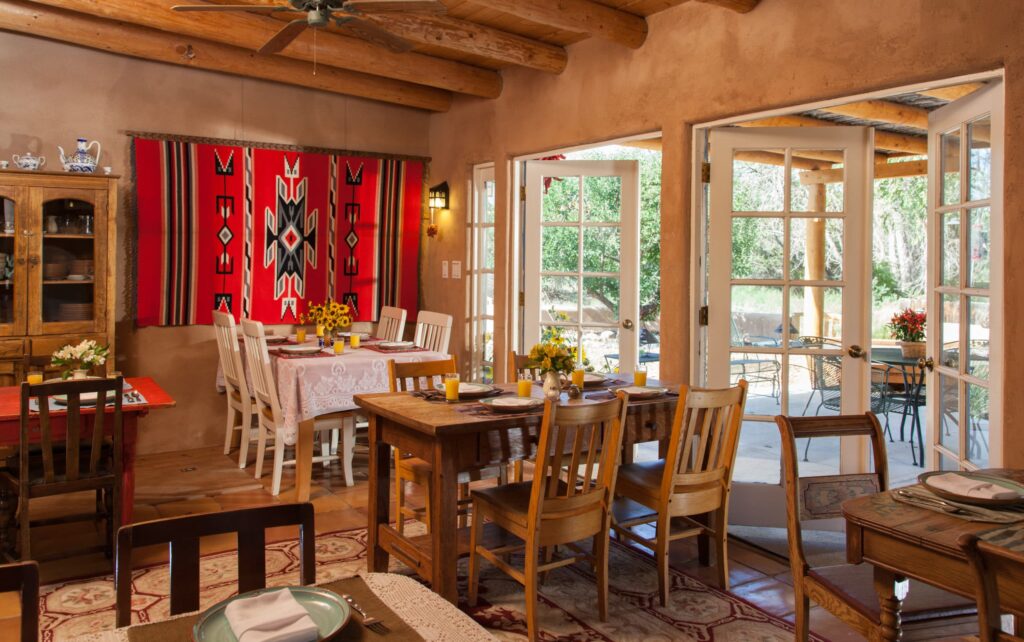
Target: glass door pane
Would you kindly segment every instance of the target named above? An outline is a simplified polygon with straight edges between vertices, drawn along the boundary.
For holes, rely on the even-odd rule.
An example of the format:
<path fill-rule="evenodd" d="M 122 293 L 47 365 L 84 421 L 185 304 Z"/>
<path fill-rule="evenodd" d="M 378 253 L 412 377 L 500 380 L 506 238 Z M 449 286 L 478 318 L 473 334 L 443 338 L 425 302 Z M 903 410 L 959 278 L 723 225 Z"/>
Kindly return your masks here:
<path fill-rule="evenodd" d="M 26 199 L 26 191 L 20 188 L 0 186 L 0 245 L 0 336 L 23 334 L 25 330 L 25 279 L 24 260 L 17 232 L 26 226 L 24 219 L 28 210 Z"/>

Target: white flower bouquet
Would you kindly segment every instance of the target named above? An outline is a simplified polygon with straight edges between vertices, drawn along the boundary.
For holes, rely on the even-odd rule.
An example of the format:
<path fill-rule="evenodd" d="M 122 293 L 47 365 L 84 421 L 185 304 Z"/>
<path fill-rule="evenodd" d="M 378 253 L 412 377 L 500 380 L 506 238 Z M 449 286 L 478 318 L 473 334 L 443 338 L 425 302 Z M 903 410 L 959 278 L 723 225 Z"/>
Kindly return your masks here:
<path fill-rule="evenodd" d="M 83 341 L 77 345 L 67 345 L 53 353 L 51 357 L 51 364 L 62 368 L 62 378 L 67 379 L 77 370 L 87 370 L 95 366 L 104 365 L 109 354 L 109 346 L 100 346 L 96 341 L 89 339 Z"/>

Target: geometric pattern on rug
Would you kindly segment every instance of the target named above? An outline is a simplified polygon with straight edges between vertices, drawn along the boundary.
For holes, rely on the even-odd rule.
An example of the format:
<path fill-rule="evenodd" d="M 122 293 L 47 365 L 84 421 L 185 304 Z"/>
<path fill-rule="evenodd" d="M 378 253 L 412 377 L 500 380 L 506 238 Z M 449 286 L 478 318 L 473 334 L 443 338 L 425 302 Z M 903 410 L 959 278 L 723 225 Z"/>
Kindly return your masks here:
<path fill-rule="evenodd" d="M 584 562 L 550 572 L 540 591 L 539 620 L 542 640 L 571 642 L 673 640 L 692 642 L 783 642 L 793 639 L 792 626 L 739 598 L 709 586 L 676 569 L 671 569 L 670 607 L 661 609 L 657 594 L 657 573 L 652 557 L 613 541 L 610 561 L 609 621 L 603 623 L 597 618 L 596 587 L 591 568 Z M 47 585 L 40 590 L 40 624 L 42 642 L 64 642 L 80 635 L 114 628 L 115 595 L 112 575 Z M 464 600 L 459 607 L 501 640 L 520 640 L 526 635 L 522 586 L 486 563 L 482 569 L 478 606 L 470 609 Z M 316 538 L 317 583 L 354 576 L 365 570 L 366 530 L 357 529 L 322 534 Z M 169 617 L 169 569 L 165 563 L 136 569 L 133 574 L 133 623 L 158 621 Z M 237 587 L 237 553 L 231 551 L 202 556 L 200 563 L 201 609 L 233 595 Z M 268 544 L 266 550 L 268 586 L 294 585 L 298 580 L 297 540 Z M 459 584 L 461 595 L 466 596 L 466 560 L 460 564 Z M 402 564 L 392 559 L 392 572 L 410 572 Z M 811 635 L 813 641 L 825 642 L 823 637 Z M 412 529 L 422 528 L 421 524 L 409 524 Z"/>

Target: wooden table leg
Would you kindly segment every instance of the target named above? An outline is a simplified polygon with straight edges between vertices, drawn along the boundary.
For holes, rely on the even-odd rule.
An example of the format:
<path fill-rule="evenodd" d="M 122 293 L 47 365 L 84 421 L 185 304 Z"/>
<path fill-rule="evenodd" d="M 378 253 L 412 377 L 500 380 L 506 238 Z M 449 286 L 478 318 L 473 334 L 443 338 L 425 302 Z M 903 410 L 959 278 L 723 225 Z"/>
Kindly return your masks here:
<path fill-rule="evenodd" d="M 454 604 L 458 604 L 458 592 L 456 578 L 458 557 L 457 496 L 457 486 L 456 449 L 450 439 L 437 438 L 434 448 L 434 460 L 432 464 L 433 476 L 431 489 L 432 579 L 432 590 Z"/>
<path fill-rule="evenodd" d="M 135 480 L 135 472 L 138 418 L 141 413 L 123 413 L 122 418 L 122 486 L 121 500 L 122 525 L 131 524 L 133 517 Z"/>
<path fill-rule="evenodd" d="M 368 547 L 367 566 L 369 572 L 388 572 L 389 554 L 380 545 L 378 528 L 382 525 L 386 525 L 389 519 L 391 446 L 380 439 L 381 435 L 380 418 L 375 414 L 370 412 L 368 432 L 369 446 L 368 458 L 369 462 L 369 487 L 367 547 Z"/>
<path fill-rule="evenodd" d="M 311 419 L 298 423 L 298 430 L 295 448 L 296 468 L 296 502 L 308 502 L 311 490 L 312 460 L 314 455 L 313 448 L 315 420 Z"/>
<path fill-rule="evenodd" d="M 906 595 L 908 584 L 907 580 L 888 570 L 875 566 L 874 571 L 874 584 L 880 603 L 881 640 L 895 642 L 901 639 L 901 604 Z"/>

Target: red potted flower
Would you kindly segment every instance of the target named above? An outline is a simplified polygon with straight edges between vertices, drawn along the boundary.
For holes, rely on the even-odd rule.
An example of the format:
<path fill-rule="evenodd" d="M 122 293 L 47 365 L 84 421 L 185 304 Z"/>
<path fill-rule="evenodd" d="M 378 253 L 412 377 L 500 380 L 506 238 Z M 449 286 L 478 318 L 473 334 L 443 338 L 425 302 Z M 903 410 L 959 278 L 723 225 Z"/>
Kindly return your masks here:
<path fill-rule="evenodd" d="M 899 340 L 902 353 L 905 358 L 917 358 L 924 357 L 926 353 L 925 335 L 926 321 L 926 314 L 909 308 L 894 315 L 889 325 L 892 338 Z"/>

